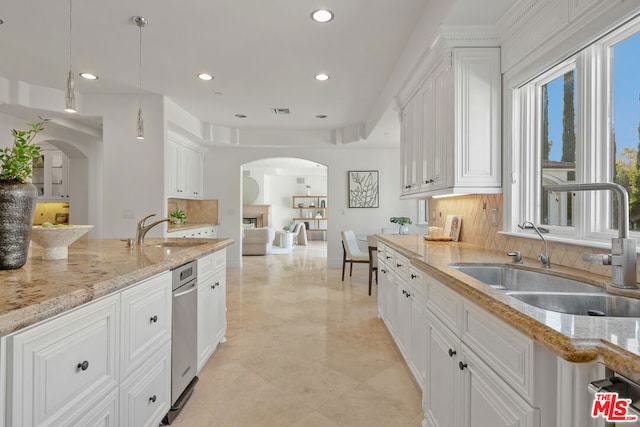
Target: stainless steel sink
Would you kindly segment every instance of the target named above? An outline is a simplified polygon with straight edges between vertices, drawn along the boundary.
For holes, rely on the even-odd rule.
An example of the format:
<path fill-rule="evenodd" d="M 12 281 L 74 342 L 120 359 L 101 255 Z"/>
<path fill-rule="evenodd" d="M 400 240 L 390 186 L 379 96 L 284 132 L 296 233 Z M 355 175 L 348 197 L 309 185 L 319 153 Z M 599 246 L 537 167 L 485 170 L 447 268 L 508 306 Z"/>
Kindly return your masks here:
<path fill-rule="evenodd" d="M 139 246 L 146 247 L 171 248 L 186 248 L 201 245 L 205 243 L 201 242 L 194 242 L 189 239 L 185 239 L 185 241 L 167 241 L 152 243 L 145 243 Z"/>
<path fill-rule="evenodd" d="M 457 270 L 497 289 L 509 291 L 559 292 L 578 293 L 606 293 L 606 290 L 597 286 L 583 282 L 542 272 L 526 270 L 508 265 L 498 264 L 454 263 L 448 266 Z"/>
<path fill-rule="evenodd" d="M 640 299 L 631 298 L 607 294 L 584 294 L 564 293 L 542 292 L 509 292 L 508 290 L 507 294 L 527 304 L 546 310 L 575 315 L 594 316 L 621 317 L 640 317 Z"/>

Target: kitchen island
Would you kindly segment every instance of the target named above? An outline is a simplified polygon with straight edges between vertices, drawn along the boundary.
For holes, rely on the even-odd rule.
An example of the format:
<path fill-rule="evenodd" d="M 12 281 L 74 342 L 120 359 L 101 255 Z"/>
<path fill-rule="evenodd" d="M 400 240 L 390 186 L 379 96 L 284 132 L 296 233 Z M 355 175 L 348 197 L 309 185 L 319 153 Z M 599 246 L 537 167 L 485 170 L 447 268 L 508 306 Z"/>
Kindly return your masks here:
<path fill-rule="evenodd" d="M 457 418 L 460 411 L 476 420 L 493 419 L 492 425 L 515 425 L 516 421 L 525 425 L 574 426 L 600 425 L 589 415 L 593 398 L 587 391 L 588 382 L 610 375 L 610 370 L 640 383 L 640 318 L 579 316 L 540 309 L 520 301 L 451 267 L 451 263 L 511 264 L 511 259 L 504 253 L 485 249 L 463 243 L 427 242 L 418 236 L 379 235 L 378 256 L 380 279 L 378 294 L 379 310 L 423 391 L 425 426 L 464 425 L 464 420 Z M 640 291 L 622 291 L 609 287 L 610 278 L 560 266 L 544 271 L 536 261 L 524 259 L 520 268 L 580 279 L 610 292 L 638 298 Z"/>
<path fill-rule="evenodd" d="M 116 239 L 83 239 L 69 246 L 68 259 L 46 261 L 41 259 L 41 248 L 32 245 L 27 263 L 21 269 L 0 271 L 1 294 L 0 313 L 0 426 L 73 425 L 113 425 L 128 426 L 157 425 L 170 407 L 172 269 L 195 260 L 203 274 L 201 303 L 210 304 L 201 312 L 203 324 L 211 319 L 210 313 L 216 313 L 215 336 L 207 337 L 210 341 L 223 339 L 226 322 L 224 317 L 225 261 L 224 249 L 234 242 L 230 239 L 149 239 L 144 244 L 128 247 L 127 242 Z M 201 341 L 198 345 L 204 357 L 209 358 L 217 343 Z"/>

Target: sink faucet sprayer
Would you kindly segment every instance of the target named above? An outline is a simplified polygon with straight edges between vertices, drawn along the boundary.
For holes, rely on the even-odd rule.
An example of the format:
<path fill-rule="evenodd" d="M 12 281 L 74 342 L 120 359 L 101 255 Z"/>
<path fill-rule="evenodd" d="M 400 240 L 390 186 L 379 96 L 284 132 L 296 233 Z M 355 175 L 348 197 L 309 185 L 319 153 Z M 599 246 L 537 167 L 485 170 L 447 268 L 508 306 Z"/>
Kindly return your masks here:
<path fill-rule="evenodd" d="M 617 183 L 606 183 L 589 183 L 549 185 L 543 187 L 544 191 L 561 192 L 586 191 L 609 190 L 615 192 L 618 197 L 618 238 L 611 238 L 611 253 L 602 255 L 586 254 L 583 255 L 583 261 L 594 263 L 596 262 L 612 266 L 612 285 L 619 288 L 623 288 L 638 289 L 636 269 L 637 264 L 636 247 L 636 240 L 629 237 L 629 217 L 628 194 L 625 188 Z"/>
<path fill-rule="evenodd" d="M 149 230 L 155 226 L 164 222 L 169 222 L 171 218 L 165 218 L 154 222 L 148 225 L 145 225 L 145 221 L 149 218 L 155 216 L 155 214 L 150 214 L 142 219 L 137 223 L 136 240 L 137 244 L 144 244 L 144 239 L 146 234 Z"/>
<path fill-rule="evenodd" d="M 547 233 L 550 231 L 546 228 L 540 227 L 535 226 L 531 221 L 526 221 L 518 225 L 519 228 L 523 229 L 533 229 L 538 235 L 542 240 L 544 244 L 544 252 L 538 256 L 538 260 L 542 263 L 543 268 L 551 268 L 550 261 L 550 257 L 548 253 L 548 245 L 546 240 L 541 233 Z"/>

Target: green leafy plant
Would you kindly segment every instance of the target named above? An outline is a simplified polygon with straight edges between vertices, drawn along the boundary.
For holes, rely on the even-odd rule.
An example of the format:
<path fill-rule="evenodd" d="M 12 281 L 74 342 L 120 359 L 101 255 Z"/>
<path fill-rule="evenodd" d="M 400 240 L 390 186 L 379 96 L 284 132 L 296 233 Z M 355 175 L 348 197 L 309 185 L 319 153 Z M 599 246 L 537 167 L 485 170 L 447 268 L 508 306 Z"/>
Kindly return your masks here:
<path fill-rule="evenodd" d="M 186 223 L 186 213 L 183 209 L 176 208 L 171 212 L 169 213 L 169 217 L 172 218 L 176 219 L 178 223 L 182 223 L 182 224 Z"/>
<path fill-rule="evenodd" d="M 283 230 L 287 232 L 291 232 L 292 231 L 292 227 L 288 225 L 287 225 L 283 227 Z"/>
<path fill-rule="evenodd" d="M 408 224 L 412 224 L 412 221 L 407 217 L 391 217 L 390 220 L 391 223 L 394 223 L 400 225 L 400 226 Z"/>
<path fill-rule="evenodd" d="M 19 130 L 13 129 L 11 132 L 14 139 L 13 146 L 0 149 L 0 181 L 23 183 L 32 176 L 32 166 L 33 158 L 39 156 L 41 148 L 32 142 L 36 135 L 43 130 L 45 125 L 49 120 L 40 117 L 40 121 L 35 123 L 29 123 L 30 129 L 26 130 Z"/>

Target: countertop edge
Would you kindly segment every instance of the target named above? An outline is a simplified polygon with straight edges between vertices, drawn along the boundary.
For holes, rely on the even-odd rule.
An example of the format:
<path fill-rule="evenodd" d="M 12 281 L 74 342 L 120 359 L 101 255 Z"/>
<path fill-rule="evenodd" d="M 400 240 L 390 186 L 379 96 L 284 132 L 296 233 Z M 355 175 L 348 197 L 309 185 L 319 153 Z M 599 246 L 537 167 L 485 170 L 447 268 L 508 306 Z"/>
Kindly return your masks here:
<path fill-rule="evenodd" d="M 207 242 L 183 249 L 177 252 L 170 258 L 103 281 L 97 282 L 58 296 L 46 300 L 13 310 L 0 316 L 0 338 L 12 333 L 68 311 L 87 303 L 101 298 L 123 289 L 131 285 L 147 279 L 191 261 L 226 248 L 234 243 L 234 239 L 226 238 L 219 238 L 211 243 Z M 147 239 L 161 241 L 165 239 Z"/>

